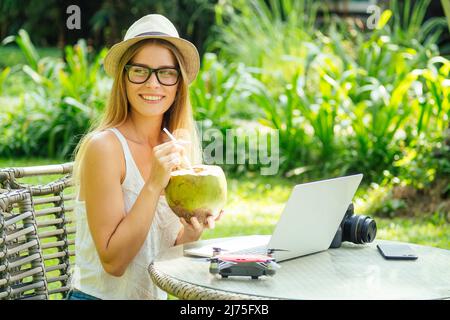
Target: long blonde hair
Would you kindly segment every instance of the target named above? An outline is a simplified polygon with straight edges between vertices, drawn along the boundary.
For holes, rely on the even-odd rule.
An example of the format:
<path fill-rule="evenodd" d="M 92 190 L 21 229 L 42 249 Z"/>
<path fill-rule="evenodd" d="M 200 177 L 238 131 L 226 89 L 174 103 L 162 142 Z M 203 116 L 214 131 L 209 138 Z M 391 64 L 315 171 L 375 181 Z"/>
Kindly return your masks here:
<path fill-rule="evenodd" d="M 192 108 L 190 103 L 188 83 L 185 77 L 183 61 L 179 52 L 175 46 L 168 42 L 160 39 L 149 39 L 138 42 L 131 46 L 123 55 L 120 60 L 114 79 L 110 95 L 105 110 L 100 119 L 93 124 L 88 132 L 79 142 L 74 152 L 74 159 L 73 176 L 75 185 L 79 187 L 80 183 L 81 167 L 89 140 L 97 133 L 104 130 L 122 125 L 127 120 L 130 110 L 126 92 L 124 67 L 143 46 L 150 43 L 155 43 L 169 49 L 175 56 L 182 71 L 175 99 L 171 107 L 164 113 L 162 126 L 165 126 L 169 131 L 182 134 L 183 139 L 190 140 L 191 143 L 187 146 L 188 150 L 187 154 L 192 164 L 197 164 L 202 162 L 200 144 L 193 116 Z"/>

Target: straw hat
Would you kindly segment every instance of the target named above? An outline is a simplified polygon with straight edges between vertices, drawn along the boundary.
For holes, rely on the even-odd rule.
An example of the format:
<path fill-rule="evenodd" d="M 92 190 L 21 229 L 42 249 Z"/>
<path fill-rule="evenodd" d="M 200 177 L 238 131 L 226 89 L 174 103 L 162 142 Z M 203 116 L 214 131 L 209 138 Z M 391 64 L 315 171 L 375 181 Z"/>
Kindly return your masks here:
<path fill-rule="evenodd" d="M 141 18 L 132 24 L 127 31 L 122 42 L 120 42 L 111 47 L 104 60 L 104 67 L 107 74 L 111 76 L 115 76 L 117 69 L 119 60 L 129 47 L 142 40 L 155 38 L 165 40 L 171 43 L 178 49 L 181 54 L 182 61 L 178 61 L 183 75 L 187 80 L 189 84 L 195 79 L 200 67 L 200 61 L 198 52 L 195 46 L 190 42 L 184 39 L 180 38 L 175 26 L 164 16 L 157 14 L 150 14 Z"/>

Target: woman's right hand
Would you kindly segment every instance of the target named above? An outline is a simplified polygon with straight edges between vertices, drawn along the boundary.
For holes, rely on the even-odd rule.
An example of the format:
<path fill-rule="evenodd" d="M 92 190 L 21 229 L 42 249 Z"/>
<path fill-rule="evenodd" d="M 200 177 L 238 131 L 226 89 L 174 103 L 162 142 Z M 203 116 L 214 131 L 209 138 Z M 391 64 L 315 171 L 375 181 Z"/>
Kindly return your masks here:
<path fill-rule="evenodd" d="M 147 183 L 158 190 L 164 189 L 167 185 L 170 179 L 170 174 L 173 170 L 173 169 L 181 164 L 181 160 L 185 153 L 185 148 L 182 146 L 190 142 L 182 140 L 175 141 L 169 141 L 161 144 L 153 148 L 153 161 L 149 178 Z"/>

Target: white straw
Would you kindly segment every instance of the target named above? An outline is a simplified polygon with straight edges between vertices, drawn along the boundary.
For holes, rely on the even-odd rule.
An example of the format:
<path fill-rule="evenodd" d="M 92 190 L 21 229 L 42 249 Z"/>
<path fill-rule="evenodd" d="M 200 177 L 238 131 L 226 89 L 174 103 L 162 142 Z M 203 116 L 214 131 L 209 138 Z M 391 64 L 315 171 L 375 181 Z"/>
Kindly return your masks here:
<path fill-rule="evenodd" d="M 169 137 L 172 141 L 177 142 L 178 142 L 176 138 L 165 128 L 163 128 L 163 130 Z M 193 170 L 192 166 L 189 160 L 185 154 L 184 157 L 183 157 L 190 169 L 191 170 Z"/>
<path fill-rule="evenodd" d="M 178 140 L 165 128 L 163 128 L 163 131 L 168 135 L 171 140 L 176 141 Z"/>

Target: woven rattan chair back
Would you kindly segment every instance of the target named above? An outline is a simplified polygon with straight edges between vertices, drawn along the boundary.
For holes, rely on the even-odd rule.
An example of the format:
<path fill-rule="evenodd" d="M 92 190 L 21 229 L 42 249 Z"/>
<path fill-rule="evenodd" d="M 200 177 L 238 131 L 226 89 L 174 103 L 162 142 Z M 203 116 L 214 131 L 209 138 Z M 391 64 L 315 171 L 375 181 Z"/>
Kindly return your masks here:
<path fill-rule="evenodd" d="M 37 232 L 38 247 L 31 247 L 26 250 L 40 250 L 45 269 L 45 281 L 46 291 L 44 295 L 46 298 L 55 299 L 65 298 L 70 288 L 70 279 L 73 265 L 75 260 L 74 251 L 75 226 L 73 212 L 73 202 L 74 198 L 71 175 L 72 169 L 72 162 L 67 164 L 17 168 L 0 169 L 0 194 L 8 199 L 17 192 L 29 195 L 29 211 L 33 213 L 33 220 L 27 220 L 27 224 L 32 224 Z M 12 294 L 10 287 L 5 287 L 7 294 L 0 295 L 0 299 L 18 299 L 22 298 L 21 294 Z M 6 224 L 7 217 L 9 222 L 13 215 L 6 208 L 2 213 L 2 225 Z M 6 272 L 3 276 L 0 270 L 0 284 L 10 277 Z M 1 261 L 9 262 L 12 256 L 4 256 Z M 12 228 L 10 223 L 7 227 Z M 0 292 L 4 289 L 0 288 Z"/>
<path fill-rule="evenodd" d="M 48 299 L 47 282 L 45 276 L 45 269 L 41 246 L 37 233 L 37 225 L 32 205 L 31 194 L 29 190 L 22 189 L 7 192 L 0 194 L 0 299 Z"/>

